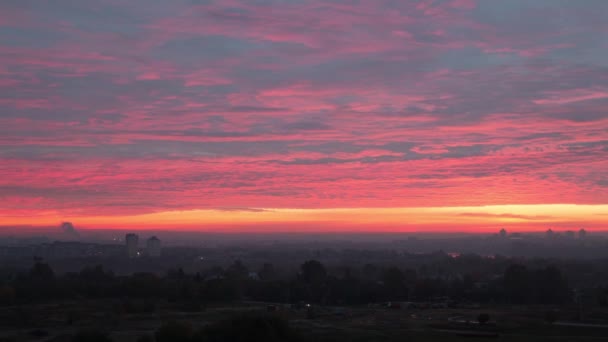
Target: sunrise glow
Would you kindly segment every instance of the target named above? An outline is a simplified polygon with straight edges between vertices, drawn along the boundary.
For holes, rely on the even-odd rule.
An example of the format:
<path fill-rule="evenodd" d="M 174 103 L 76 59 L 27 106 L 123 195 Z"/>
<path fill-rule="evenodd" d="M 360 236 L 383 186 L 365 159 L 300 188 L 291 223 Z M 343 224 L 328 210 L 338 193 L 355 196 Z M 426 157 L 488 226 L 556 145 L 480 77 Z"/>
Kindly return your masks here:
<path fill-rule="evenodd" d="M 550 228 L 602 230 L 608 227 L 608 22 L 599 10 L 582 2 L 453 0 L 449 1 L 123 1 L 101 0 L 94 7 L 77 1 L 4 2 L 0 4 L 0 227 L 51 226 L 68 219 L 81 228 L 151 228 L 210 231 L 366 231 L 495 231 L 500 228 L 539 231 Z"/>

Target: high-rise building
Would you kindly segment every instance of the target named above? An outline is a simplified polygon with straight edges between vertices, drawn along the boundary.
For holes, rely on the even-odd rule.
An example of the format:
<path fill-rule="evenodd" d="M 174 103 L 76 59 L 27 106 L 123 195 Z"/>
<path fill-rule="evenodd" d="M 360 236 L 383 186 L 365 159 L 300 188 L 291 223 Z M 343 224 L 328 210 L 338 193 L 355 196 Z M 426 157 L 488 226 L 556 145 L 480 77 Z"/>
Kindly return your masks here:
<path fill-rule="evenodd" d="M 126 239 L 125 237 L 126 244 L 127 256 L 130 258 L 134 258 L 138 256 L 138 242 L 139 238 L 137 234 L 135 234 L 129 233 L 131 234 L 126 234 Z"/>
<path fill-rule="evenodd" d="M 502 228 L 504 229 L 502 229 L 499 231 L 499 235 L 501 238 L 505 238 L 507 237 L 507 233 L 506 229 Z"/>
<path fill-rule="evenodd" d="M 147 255 L 150 257 L 160 257 L 161 253 L 161 241 L 155 236 L 153 236 L 147 240 Z"/>

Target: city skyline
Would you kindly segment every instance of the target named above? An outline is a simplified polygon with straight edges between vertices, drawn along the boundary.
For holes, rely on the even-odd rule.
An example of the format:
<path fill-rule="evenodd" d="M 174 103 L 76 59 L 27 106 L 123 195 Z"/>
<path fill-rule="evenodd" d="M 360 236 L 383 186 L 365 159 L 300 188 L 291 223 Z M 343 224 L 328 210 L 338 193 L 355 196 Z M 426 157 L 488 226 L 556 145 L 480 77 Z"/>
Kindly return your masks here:
<path fill-rule="evenodd" d="M 485 1 L 463 0 L 421 1 L 206 1 L 202 0 L 144 1 L 51 2 L 13 0 L 0 3 L 0 202 L 0 227 L 53 226 L 68 220 L 80 229 L 165 229 L 228 232 L 344 232 L 457 231 L 472 232 L 570 230 L 608 230 L 608 50 L 608 1 Z"/>

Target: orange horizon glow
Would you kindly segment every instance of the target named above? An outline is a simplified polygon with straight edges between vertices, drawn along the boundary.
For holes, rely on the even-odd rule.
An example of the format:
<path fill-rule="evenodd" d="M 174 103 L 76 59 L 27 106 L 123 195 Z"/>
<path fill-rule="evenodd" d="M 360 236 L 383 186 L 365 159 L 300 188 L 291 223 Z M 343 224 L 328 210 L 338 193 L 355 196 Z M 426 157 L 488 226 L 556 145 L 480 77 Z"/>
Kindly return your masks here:
<path fill-rule="evenodd" d="M 167 211 L 137 215 L 103 216 L 65 216 L 55 213 L 47 213 L 37 217 L 8 217 L 0 218 L 0 226 L 17 226 L 21 225 L 42 226 L 52 226 L 62 221 L 71 221 L 81 229 L 167 229 L 187 231 L 232 232 L 390 232 L 410 232 L 420 230 L 428 232 L 488 232 L 503 228 L 513 231 L 542 231 L 548 228 L 602 230 L 608 227 L 608 205 L 551 204 L 553 205 L 504 205 L 449 207 L 370 208 L 334 208 L 312 209 L 277 208 L 256 208 L 225 210 L 199 210 Z"/>

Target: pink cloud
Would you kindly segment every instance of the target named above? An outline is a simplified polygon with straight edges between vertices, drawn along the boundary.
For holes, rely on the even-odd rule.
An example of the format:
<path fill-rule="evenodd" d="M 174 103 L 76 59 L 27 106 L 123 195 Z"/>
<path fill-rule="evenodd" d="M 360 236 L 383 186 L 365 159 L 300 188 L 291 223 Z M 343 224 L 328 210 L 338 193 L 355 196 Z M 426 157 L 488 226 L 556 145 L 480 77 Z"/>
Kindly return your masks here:
<path fill-rule="evenodd" d="M 27 9 L 8 8 L 0 18 L 0 26 L 8 32 L 0 48 L 0 199 L 9 204 L 3 212 L 18 215 L 42 214 L 117 215 L 219 207 L 320 208 L 569 203 L 600 204 L 608 202 L 606 174 L 608 118 L 603 107 L 608 83 L 600 57 L 602 47 L 594 43 L 595 30 L 565 22 L 558 32 L 540 16 L 560 12 L 548 5 L 547 11 L 531 10 L 523 17 L 510 17 L 510 11 L 494 23 L 483 16 L 489 5 L 472 1 L 418 2 L 362 1 L 348 4 L 309 1 L 268 5 L 232 0 L 193 6 L 174 4 L 128 4 L 104 0 L 96 16 L 91 16 L 83 4 L 74 11 L 46 11 L 42 3 Z M 584 18 L 593 17 L 586 11 L 565 11 Z M 115 25 L 107 26 L 106 12 L 115 16 Z"/>

